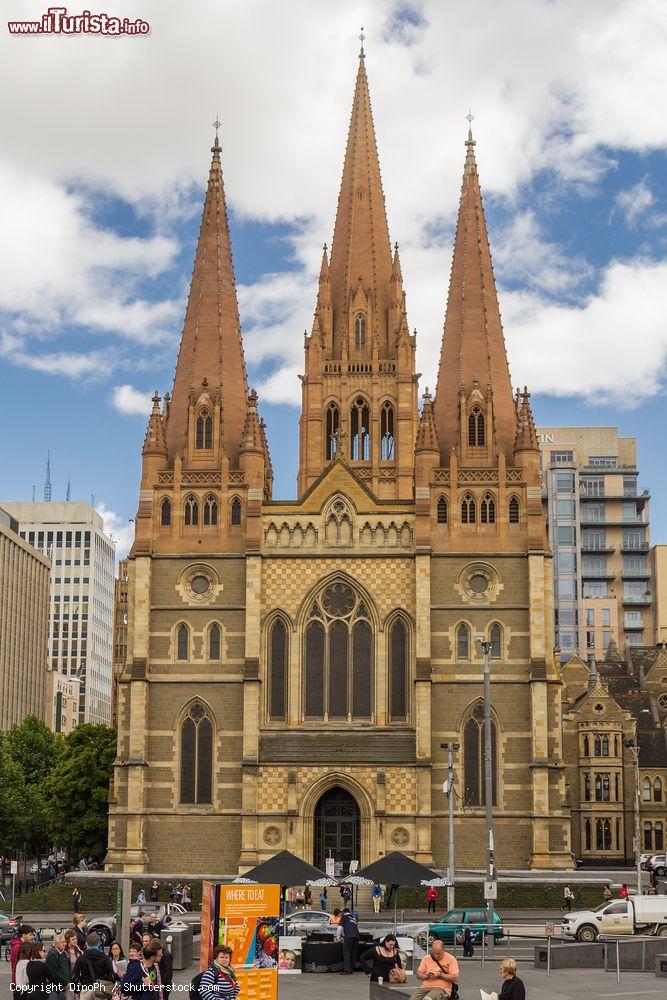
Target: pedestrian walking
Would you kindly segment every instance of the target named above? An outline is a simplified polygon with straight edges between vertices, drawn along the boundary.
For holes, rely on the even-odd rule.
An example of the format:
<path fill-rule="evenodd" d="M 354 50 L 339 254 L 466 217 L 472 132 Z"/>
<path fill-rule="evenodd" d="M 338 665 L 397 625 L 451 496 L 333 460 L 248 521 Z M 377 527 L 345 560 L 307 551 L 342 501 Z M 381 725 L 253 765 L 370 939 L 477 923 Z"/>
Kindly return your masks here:
<path fill-rule="evenodd" d="M 142 936 L 144 932 L 144 915 L 142 911 L 140 911 L 135 919 L 131 924 L 130 929 L 130 940 L 135 941 L 141 946 Z"/>
<path fill-rule="evenodd" d="M 55 937 L 53 945 L 46 957 L 46 964 L 51 981 L 54 985 L 56 991 L 64 993 L 69 986 L 71 979 L 71 973 L 72 969 L 67 951 L 67 941 L 64 934 L 60 934 Z"/>
<path fill-rule="evenodd" d="M 150 898 L 153 903 L 158 902 L 159 887 L 158 883 L 155 879 L 151 885 L 150 894 Z"/>
<path fill-rule="evenodd" d="M 25 941 L 20 946 L 18 953 L 18 959 L 15 967 L 14 976 L 14 984 L 16 992 L 22 992 L 27 990 L 28 985 L 27 970 L 27 966 L 31 956 L 34 941 Z"/>
<path fill-rule="evenodd" d="M 607 902 L 612 899 L 612 891 L 610 883 L 605 883 L 603 890 L 603 901 Z"/>
<path fill-rule="evenodd" d="M 192 893 L 191 886 L 187 884 L 183 886 L 182 900 L 182 904 L 187 911 L 192 911 Z"/>
<path fill-rule="evenodd" d="M 79 888 L 75 887 L 72 893 L 73 907 L 73 911 L 75 915 L 79 912 L 81 904 L 81 892 Z"/>
<path fill-rule="evenodd" d="M 377 882 L 372 886 L 371 895 L 373 906 L 373 910 L 375 914 L 380 914 L 383 891 L 382 893 L 382 888 Z"/>
<path fill-rule="evenodd" d="M 82 914 L 78 914 L 75 916 L 73 928 L 76 935 L 77 945 L 82 953 L 85 951 L 87 946 L 87 933 L 86 929 L 87 921 L 86 917 Z"/>
<path fill-rule="evenodd" d="M 198 994 L 201 1000 L 235 1000 L 239 995 L 240 988 L 234 971 L 231 965 L 232 953 L 231 949 L 225 946 L 219 946 L 214 949 L 214 960 L 212 965 L 204 971 L 199 982 Z"/>
<path fill-rule="evenodd" d="M 525 1000 L 526 994 L 524 983 L 516 974 L 517 970 L 517 963 L 513 958 L 508 958 L 501 963 L 500 970 L 502 981 L 502 986 L 499 995 L 499 1000 Z"/>
<path fill-rule="evenodd" d="M 30 945 L 34 941 L 36 930 L 31 926 L 27 924 L 19 925 L 16 935 L 12 941 L 10 948 L 10 960 L 11 984 L 16 986 L 16 970 L 19 959 L 19 955 L 22 945 L 26 944 Z M 29 954 L 29 949 L 25 956 L 26 962 Z"/>
<path fill-rule="evenodd" d="M 423 958 L 415 975 L 424 985 L 412 993 L 410 1000 L 446 1000 L 452 995 L 453 985 L 458 982 L 459 968 L 456 958 L 445 951 L 443 943 L 437 938 L 432 944 L 430 953 Z"/>
<path fill-rule="evenodd" d="M 131 958 L 120 986 L 121 995 L 138 996 L 143 995 L 154 1000 L 159 1000 L 160 985 L 159 972 L 156 962 L 155 951 L 149 947 L 142 950 L 136 958 Z"/>
<path fill-rule="evenodd" d="M 146 894 L 144 889 L 140 888 L 136 901 L 137 904 L 142 904 L 147 902 Z"/>
<path fill-rule="evenodd" d="M 313 905 L 313 901 L 312 892 L 310 886 L 306 886 L 304 890 L 304 904 L 306 908 L 311 909 Z"/>
<path fill-rule="evenodd" d="M 343 938 L 343 968 L 342 975 L 353 974 L 357 959 L 359 940 L 360 934 L 358 925 L 356 920 L 346 907 L 341 916 L 340 927 Z"/>
<path fill-rule="evenodd" d="M 463 931 L 463 957 L 470 958 L 474 958 L 474 938 L 470 927 L 466 925 Z"/>
<path fill-rule="evenodd" d="M 78 944 L 76 931 L 71 928 L 65 931 L 63 936 L 64 936 L 66 943 L 66 952 L 70 965 L 70 969 L 72 970 L 78 958 L 82 954 L 82 950 Z"/>
<path fill-rule="evenodd" d="M 574 901 L 574 894 L 572 890 L 569 885 L 565 885 L 563 893 L 564 897 L 562 906 L 561 907 L 561 912 L 567 909 L 568 913 L 570 913 L 572 909 L 572 905 Z"/>
<path fill-rule="evenodd" d="M 110 959 L 101 948 L 99 935 L 94 930 L 87 935 L 85 951 L 78 958 L 72 972 L 72 982 L 76 990 L 88 993 L 94 987 L 100 988 L 98 984 L 105 983 L 113 985 L 115 981 L 115 977 L 112 963 Z"/>
<path fill-rule="evenodd" d="M 626 899 L 628 898 L 630 894 L 628 889 L 627 884 L 623 883 L 619 891 L 619 898 Z"/>
<path fill-rule="evenodd" d="M 127 969 L 128 962 L 125 958 L 121 945 L 118 941 L 113 941 L 109 950 L 109 955 L 114 973 L 114 978 L 117 983 L 121 981 Z"/>
<path fill-rule="evenodd" d="M 327 908 L 327 891 L 326 887 L 323 887 L 319 897 L 320 901 L 321 909 L 322 911 L 326 912 Z"/>
<path fill-rule="evenodd" d="M 430 886 L 427 892 L 427 913 L 436 913 L 436 902 L 438 898 L 438 891 L 436 887 Z"/>
<path fill-rule="evenodd" d="M 156 954 L 156 960 L 158 965 L 163 992 L 163 1000 L 165 999 L 172 990 L 173 980 L 173 958 L 171 952 L 156 938 L 153 942 L 152 947 Z"/>
<path fill-rule="evenodd" d="M 28 987 L 31 996 L 46 996 L 52 992 L 52 981 L 46 961 L 46 947 L 42 941 L 32 943 L 30 955 L 26 968 L 26 972 Z"/>

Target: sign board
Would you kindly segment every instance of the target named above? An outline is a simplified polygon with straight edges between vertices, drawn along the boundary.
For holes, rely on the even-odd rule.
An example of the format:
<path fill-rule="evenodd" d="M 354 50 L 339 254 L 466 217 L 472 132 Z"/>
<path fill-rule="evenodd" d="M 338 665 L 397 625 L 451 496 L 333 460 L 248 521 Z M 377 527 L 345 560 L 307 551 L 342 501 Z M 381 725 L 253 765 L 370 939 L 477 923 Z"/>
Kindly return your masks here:
<path fill-rule="evenodd" d="M 555 924 L 552 922 L 546 922 L 545 925 L 545 936 L 553 936 L 555 932 Z"/>
<path fill-rule="evenodd" d="M 497 881 L 486 881 L 484 884 L 484 896 L 485 900 L 497 900 Z"/>
<path fill-rule="evenodd" d="M 325 864 L 325 870 L 328 877 L 333 878 L 335 877 L 335 861 L 333 857 L 327 857 Z"/>
<path fill-rule="evenodd" d="M 343 862 L 334 861 L 334 877 L 339 878 L 343 876 Z"/>
<path fill-rule="evenodd" d="M 213 951 L 216 943 L 215 934 L 217 908 L 216 904 L 217 886 L 204 880 L 202 888 L 201 926 L 200 949 L 200 969 L 204 970 L 213 962 Z"/>
<path fill-rule="evenodd" d="M 349 874 L 355 874 L 359 867 L 359 861 L 357 860 L 351 860 L 349 866 Z"/>
<path fill-rule="evenodd" d="M 232 963 L 240 988 L 240 995 L 246 1000 L 277 1000 L 278 984 L 280 901 L 280 885 L 240 885 L 232 884 L 219 886 L 219 914 L 217 943 L 229 946 L 232 950 Z"/>
<path fill-rule="evenodd" d="M 302 938 L 299 936 L 279 936 L 279 975 L 301 974 L 302 970 Z"/>
<path fill-rule="evenodd" d="M 13 859 L 10 863 L 10 871 L 11 875 L 17 875 L 18 873 L 18 861 L 14 860 Z"/>

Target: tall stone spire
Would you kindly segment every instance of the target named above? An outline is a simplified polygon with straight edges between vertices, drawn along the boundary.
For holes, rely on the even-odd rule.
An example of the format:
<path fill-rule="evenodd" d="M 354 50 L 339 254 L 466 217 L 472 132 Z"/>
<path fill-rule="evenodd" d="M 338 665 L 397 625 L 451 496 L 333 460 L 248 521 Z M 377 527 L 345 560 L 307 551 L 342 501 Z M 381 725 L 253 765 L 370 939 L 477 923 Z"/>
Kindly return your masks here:
<path fill-rule="evenodd" d="M 222 448 L 232 467 L 237 467 L 245 417 L 248 392 L 220 155 L 221 150 L 216 129 L 208 185 L 201 223 L 167 423 L 168 460 L 172 465 L 176 454 L 184 455 L 188 430 L 188 411 L 190 403 L 196 403 L 204 385 L 210 398 L 220 405 Z"/>
<path fill-rule="evenodd" d="M 352 297 L 360 288 L 369 300 L 370 338 L 378 338 L 381 357 L 388 357 L 392 354 L 388 331 L 388 312 L 391 296 L 392 256 L 364 56 L 362 46 L 357 76 L 331 252 L 329 274 L 334 320 L 333 355 L 341 357 L 342 341 L 348 331 L 348 310 Z"/>
<path fill-rule="evenodd" d="M 466 154 L 447 306 L 434 409 L 440 445 L 445 459 L 456 445 L 459 428 L 461 398 L 468 399 L 475 385 L 492 400 L 494 445 L 510 461 L 516 436 L 516 410 L 513 395 L 475 157 L 473 136 L 469 129 L 466 145 Z"/>
<path fill-rule="evenodd" d="M 152 410 L 149 419 L 142 452 L 143 456 L 151 455 L 162 456 L 166 457 L 167 448 L 163 420 L 160 410 L 160 405 L 161 399 L 156 389 L 152 398 Z"/>

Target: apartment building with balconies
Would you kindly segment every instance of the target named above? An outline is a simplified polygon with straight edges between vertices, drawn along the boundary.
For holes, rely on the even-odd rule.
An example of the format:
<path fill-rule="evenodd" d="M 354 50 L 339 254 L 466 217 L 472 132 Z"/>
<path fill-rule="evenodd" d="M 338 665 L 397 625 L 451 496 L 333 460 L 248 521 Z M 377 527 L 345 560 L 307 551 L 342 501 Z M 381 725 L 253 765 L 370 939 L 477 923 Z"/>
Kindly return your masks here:
<path fill-rule="evenodd" d="M 649 537 L 649 492 L 640 486 L 635 438 L 620 436 L 616 427 L 547 427 L 538 429 L 544 499 L 554 560 L 555 643 L 560 649 L 563 662 L 575 652 L 590 662 L 603 659 L 612 639 L 619 647 L 647 645 L 654 641 L 654 606 Z"/>

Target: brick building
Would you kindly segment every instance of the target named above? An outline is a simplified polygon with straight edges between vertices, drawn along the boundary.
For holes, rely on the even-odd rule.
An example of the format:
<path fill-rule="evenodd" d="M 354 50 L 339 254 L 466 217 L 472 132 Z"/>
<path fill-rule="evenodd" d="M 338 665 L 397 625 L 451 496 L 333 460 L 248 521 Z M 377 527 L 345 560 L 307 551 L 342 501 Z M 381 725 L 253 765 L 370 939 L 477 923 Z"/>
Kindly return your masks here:
<path fill-rule="evenodd" d="M 127 659 L 127 638 L 129 585 L 128 564 L 127 559 L 119 561 L 114 587 L 113 659 L 113 673 L 111 699 L 111 723 L 114 727 L 117 723 L 118 683 Z"/>
<path fill-rule="evenodd" d="M 468 139 L 437 389 L 419 411 L 414 334 L 410 332 L 398 249 L 390 244 L 363 52 L 359 64 L 331 252 L 323 253 L 312 332 L 306 337 L 297 500 L 273 500 L 271 460 L 255 392 L 248 392 L 218 142 L 214 147 L 172 395 L 155 396 L 144 445 L 135 541 L 129 558 L 128 655 L 119 683 L 119 745 L 110 805 L 108 868 L 134 871 L 178 868 L 186 841 L 189 870 L 232 872 L 287 847 L 323 867 L 326 856 L 366 863 L 397 846 L 424 862 L 444 865 L 447 850 L 446 757 L 440 742 L 458 738 L 456 830 L 458 864 L 479 866 L 484 856 L 484 802 L 481 709 L 483 664 L 476 637 L 492 641 L 496 859 L 502 868 L 569 866 L 570 828 L 561 737 L 561 673 L 552 656 L 552 571 L 541 498 L 538 444 L 527 391 L 513 395 L 488 242 L 472 135 Z"/>

